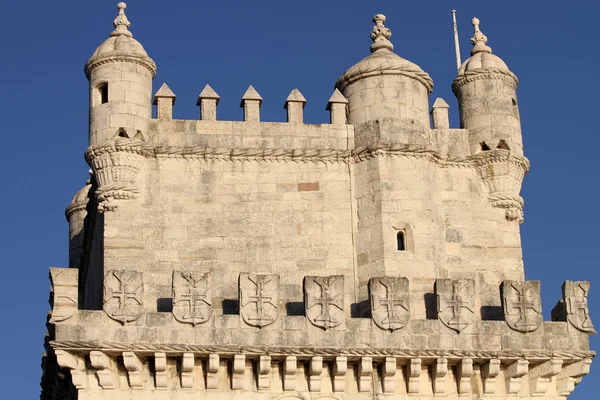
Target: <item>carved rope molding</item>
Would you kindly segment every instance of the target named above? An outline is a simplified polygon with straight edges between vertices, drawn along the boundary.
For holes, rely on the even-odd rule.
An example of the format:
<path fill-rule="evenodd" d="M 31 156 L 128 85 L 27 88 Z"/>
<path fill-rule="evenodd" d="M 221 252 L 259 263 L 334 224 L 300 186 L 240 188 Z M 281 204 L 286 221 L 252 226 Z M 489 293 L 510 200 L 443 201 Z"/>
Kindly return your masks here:
<path fill-rule="evenodd" d="M 441 155 L 435 149 L 413 144 L 384 144 L 362 147 L 352 150 L 320 149 L 311 150 L 307 149 L 259 149 L 241 148 L 237 149 L 196 146 L 152 146 L 136 140 L 120 139 L 115 141 L 105 142 L 88 148 L 85 154 L 86 161 L 90 163 L 96 158 L 107 153 L 124 152 L 141 155 L 147 158 L 163 158 L 204 160 L 243 161 L 298 162 L 357 163 L 381 156 L 390 156 L 427 159 L 444 167 L 466 168 L 500 162 L 508 162 L 522 167 L 525 173 L 529 170 L 530 164 L 526 157 L 513 154 L 509 151 L 499 149 L 468 157 L 451 159 Z"/>
<path fill-rule="evenodd" d="M 335 357 L 342 356 L 351 357 L 358 356 L 437 359 L 441 357 L 452 360 L 469 358 L 476 360 L 487 360 L 491 359 L 510 360 L 526 359 L 540 361 L 554 359 L 560 359 L 574 361 L 594 358 L 596 354 L 594 351 L 554 351 L 548 350 L 494 351 L 458 350 L 430 350 L 424 349 L 418 350 L 390 348 L 363 348 L 299 347 L 262 346 L 210 345 L 170 344 L 105 342 L 99 341 L 55 341 L 49 343 L 56 350 L 61 350 L 77 352 L 85 352 L 96 350 L 109 354 L 120 354 L 126 351 L 138 353 L 150 353 L 159 352 L 171 355 L 180 355 L 186 353 L 203 354 L 201 355 L 214 354 L 231 355 L 242 354 L 259 356 L 267 354 L 273 356 L 316 356 Z"/>
<path fill-rule="evenodd" d="M 89 79 L 91 74 L 92 70 L 101 65 L 118 62 L 127 62 L 137 64 L 142 66 L 148 69 L 151 73 L 153 79 L 156 75 L 157 68 L 155 63 L 147 57 L 141 57 L 132 55 L 116 54 L 114 55 L 102 56 L 98 59 L 92 59 L 85 64 L 84 70 L 87 78 Z"/>
<path fill-rule="evenodd" d="M 519 81 L 515 74 L 507 70 L 491 68 L 478 68 L 466 72 L 463 74 L 456 77 L 452 84 L 452 90 L 456 95 L 459 88 L 468 83 L 476 80 L 487 79 L 496 79 L 503 80 L 511 84 L 514 90 L 518 87 Z"/>

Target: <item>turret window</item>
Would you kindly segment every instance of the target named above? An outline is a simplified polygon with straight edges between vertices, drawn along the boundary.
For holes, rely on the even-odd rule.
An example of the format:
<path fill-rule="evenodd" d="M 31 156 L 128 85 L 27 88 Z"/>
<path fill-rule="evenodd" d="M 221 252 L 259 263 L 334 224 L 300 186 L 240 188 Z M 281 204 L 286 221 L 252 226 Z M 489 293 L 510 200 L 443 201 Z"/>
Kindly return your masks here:
<path fill-rule="evenodd" d="M 399 231 L 397 234 L 397 250 L 400 251 L 404 251 L 406 250 L 405 235 L 404 231 Z"/>
<path fill-rule="evenodd" d="M 98 85 L 94 94 L 93 99 L 93 106 L 108 103 L 108 85 L 107 83 L 103 83 L 99 85 Z"/>

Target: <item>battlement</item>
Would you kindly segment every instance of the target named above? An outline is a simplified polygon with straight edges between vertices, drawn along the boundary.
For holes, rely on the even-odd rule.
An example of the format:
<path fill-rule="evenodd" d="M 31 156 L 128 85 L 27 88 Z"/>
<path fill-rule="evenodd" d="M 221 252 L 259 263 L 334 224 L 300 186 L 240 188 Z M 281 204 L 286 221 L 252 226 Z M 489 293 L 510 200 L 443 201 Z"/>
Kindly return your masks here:
<path fill-rule="evenodd" d="M 370 312 L 360 318 L 350 318 L 343 276 L 305 276 L 303 282 L 304 304 L 290 306 L 289 295 L 296 292 L 290 285 L 280 285 L 279 275 L 242 273 L 239 277 L 237 311 L 225 313 L 218 301 L 224 298 L 213 285 L 210 274 L 175 271 L 172 275 L 172 306 L 170 311 L 156 312 L 145 308 L 144 286 L 161 279 L 145 281 L 142 273 L 130 271 L 108 271 L 104 311 L 84 311 L 61 299 L 72 298 L 72 290 L 77 286 L 77 270 L 52 269 L 54 304 L 52 320 L 61 339 L 50 343 L 63 367 L 71 370 L 74 384 L 81 390 L 96 390 L 119 387 L 123 390 L 193 388 L 198 391 L 215 389 L 282 392 L 297 391 L 356 394 L 376 392 L 426 396 L 441 395 L 521 395 L 525 393 L 552 398 L 566 397 L 589 368 L 594 352 L 589 351 L 587 335 L 594 332 L 587 310 L 586 301 L 589 283 L 565 281 L 561 303 L 578 305 L 566 308 L 551 322 L 542 322 L 538 282 L 504 282 L 499 293 L 502 297 L 501 314 L 484 321 L 487 311 L 476 312 L 473 281 L 444 279 L 436 281 L 436 308 L 426 319 L 412 319 L 415 300 L 424 296 L 410 291 L 411 282 L 404 278 L 372 278 L 369 283 Z M 177 378 L 158 367 L 160 363 L 181 363 Z M 129 376 L 128 382 L 117 378 L 119 374 Z M 89 378 L 94 373 L 98 375 L 98 382 Z"/>

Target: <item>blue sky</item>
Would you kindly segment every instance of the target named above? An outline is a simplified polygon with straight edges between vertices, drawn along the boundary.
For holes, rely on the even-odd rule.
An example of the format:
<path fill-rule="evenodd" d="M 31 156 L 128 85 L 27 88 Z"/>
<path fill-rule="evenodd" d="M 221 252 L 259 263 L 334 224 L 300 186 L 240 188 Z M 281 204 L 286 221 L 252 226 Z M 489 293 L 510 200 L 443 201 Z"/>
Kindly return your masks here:
<path fill-rule="evenodd" d="M 522 194 L 527 204 L 522 232 L 527 279 L 541 280 L 545 318 L 559 299 L 563 280 L 591 280 L 590 310 L 600 330 L 600 283 L 596 250 L 600 247 L 598 199 L 600 194 L 597 159 L 600 137 L 598 130 L 600 81 L 598 74 L 600 62 L 597 22 L 600 4 L 592 1 L 431 1 L 427 2 L 334 0 L 326 1 L 185 1 L 131 0 L 127 11 L 132 32 L 159 66 L 154 90 L 165 81 L 178 96 L 174 116 L 180 119 L 198 119 L 197 96 L 207 82 L 220 94 L 219 119 L 241 120 L 240 98 L 251 83 L 264 98 L 262 120 L 284 121 L 283 102 L 291 90 L 297 87 L 308 100 L 305 119 L 309 123 L 327 122 L 329 116 L 324 109 L 337 78 L 349 67 L 369 54 L 371 18 L 375 13 L 386 13 L 396 53 L 420 65 L 433 77 L 436 86 L 430 102 L 441 96 L 449 103 L 453 127 L 458 127 L 458 107 L 450 86 L 456 72 L 450 10 L 457 8 L 463 59 L 469 55 L 472 17 L 477 15 L 493 49 L 520 78 L 519 100 L 526 155 L 533 165 L 525 180 Z M 0 307 L 4 328 L 0 330 L 0 383 L 7 398 L 33 398 L 39 394 L 40 361 L 48 302 L 48 266 L 66 266 L 68 227 L 63 213 L 73 194 L 85 183 L 88 168 L 82 156 L 87 145 L 88 87 L 82 66 L 99 44 L 110 35 L 117 1 L 5 1 L 0 2 L 2 53 L 0 67 L 4 95 L 0 97 L 3 154 L 0 160 L 2 195 L 0 199 L 0 252 L 4 261 L 0 292 L 5 299 Z M 600 391 L 599 367 L 592 364 L 592 372 L 575 391 L 571 400 L 589 399 Z M 592 349 L 598 348 L 600 338 L 591 337 Z"/>

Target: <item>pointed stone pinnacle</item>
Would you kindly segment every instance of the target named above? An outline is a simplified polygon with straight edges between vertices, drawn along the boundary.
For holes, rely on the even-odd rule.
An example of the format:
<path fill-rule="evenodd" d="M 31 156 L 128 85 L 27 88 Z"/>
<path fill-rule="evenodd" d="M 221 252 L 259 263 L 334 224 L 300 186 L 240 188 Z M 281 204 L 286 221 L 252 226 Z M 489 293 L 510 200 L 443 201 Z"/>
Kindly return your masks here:
<path fill-rule="evenodd" d="M 153 104 L 156 105 L 157 103 L 158 98 L 172 98 L 173 100 L 173 105 L 175 102 L 176 96 L 168 86 L 165 82 L 162 85 L 156 93 L 154 97 Z"/>
<path fill-rule="evenodd" d="M 254 89 L 252 85 L 251 84 L 243 96 L 239 107 L 243 107 L 245 101 L 251 100 L 258 101 L 260 106 L 261 102 L 262 103 L 263 99 L 258 92 Z"/>
<path fill-rule="evenodd" d="M 443 98 L 439 97 L 435 100 L 435 101 L 432 107 L 433 109 L 440 108 L 448 108 L 450 107 L 446 101 Z"/>
<path fill-rule="evenodd" d="M 303 109 L 306 102 L 306 100 L 299 90 L 296 88 L 291 91 L 291 92 L 287 98 L 285 104 L 284 103 L 284 108 L 288 108 L 288 103 L 302 103 L 302 105 Z"/>
<path fill-rule="evenodd" d="M 134 35 L 129 31 L 130 23 L 126 15 L 125 14 L 125 10 L 127 6 L 125 2 L 120 2 L 117 6 L 119 12 L 113 23 L 115 30 L 111 34 L 111 36 L 118 36 L 122 35 L 130 37 Z"/>
<path fill-rule="evenodd" d="M 216 101 L 217 106 L 220 100 L 220 97 L 214 90 L 211 86 L 207 84 L 202 91 L 198 97 L 197 104 L 195 105 L 200 105 L 202 99 L 215 99 Z"/>
<path fill-rule="evenodd" d="M 330 110 L 332 104 L 346 104 L 349 102 L 337 88 L 334 91 L 334 92 L 328 101 L 326 108 L 326 110 Z"/>

